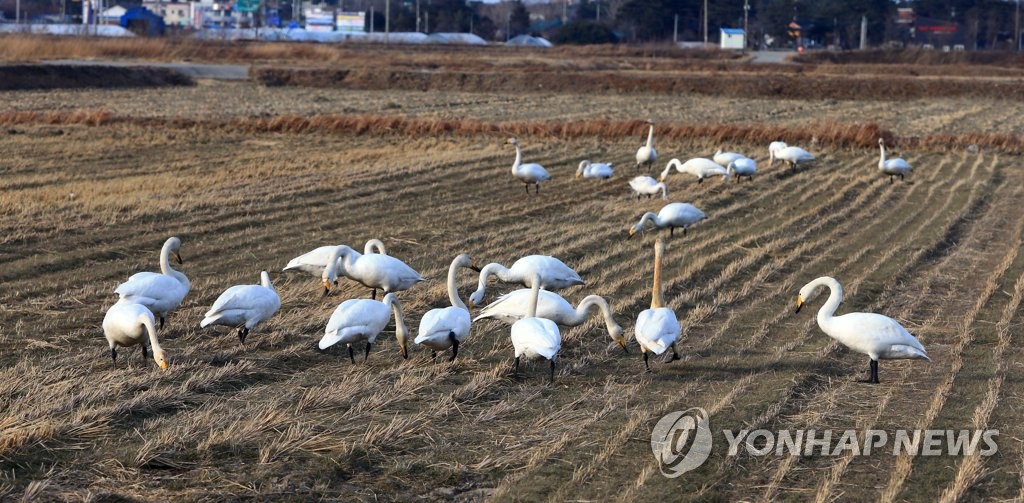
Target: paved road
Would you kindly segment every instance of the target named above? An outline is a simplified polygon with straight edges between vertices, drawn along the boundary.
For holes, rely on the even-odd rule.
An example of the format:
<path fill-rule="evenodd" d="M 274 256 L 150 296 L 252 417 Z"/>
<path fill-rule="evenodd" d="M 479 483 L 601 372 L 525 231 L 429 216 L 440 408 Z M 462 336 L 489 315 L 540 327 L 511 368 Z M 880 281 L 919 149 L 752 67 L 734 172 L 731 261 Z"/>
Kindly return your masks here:
<path fill-rule="evenodd" d="M 795 55 L 796 51 L 753 51 L 751 63 L 772 63 L 779 64 L 790 63 L 787 59 L 790 55 Z"/>
<path fill-rule="evenodd" d="M 175 70 L 182 74 L 195 79 L 236 80 L 248 80 L 249 65 L 209 64 L 183 63 L 145 62 L 107 61 L 73 60 L 47 60 L 42 64 L 58 65 L 105 66 L 125 66 L 166 68 Z"/>

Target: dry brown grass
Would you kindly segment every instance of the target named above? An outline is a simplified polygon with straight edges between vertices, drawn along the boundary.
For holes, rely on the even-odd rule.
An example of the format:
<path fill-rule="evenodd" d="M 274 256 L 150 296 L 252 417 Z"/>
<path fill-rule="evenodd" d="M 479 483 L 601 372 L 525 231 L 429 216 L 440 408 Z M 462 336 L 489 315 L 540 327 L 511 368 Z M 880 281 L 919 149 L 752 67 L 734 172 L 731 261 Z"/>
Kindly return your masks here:
<path fill-rule="evenodd" d="M 402 361 L 388 327 L 366 363 L 350 364 L 344 350 L 319 353 L 312 349 L 336 303 L 367 293 L 349 282 L 323 300 L 313 279 L 277 273 L 288 259 L 323 243 L 357 244 L 376 236 L 429 279 L 401 295 L 412 328 L 426 310 L 447 303 L 442 279 L 452 255 L 467 251 L 479 262 L 507 262 L 529 253 L 553 254 L 575 267 L 589 284 L 562 292 L 571 301 L 593 292 L 607 297 L 626 331 L 649 302 L 650 235 L 626 241 L 625 230 L 640 212 L 660 208 L 661 201 L 630 201 L 625 183 L 643 122 L 592 117 L 498 121 L 471 114 L 454 118 L 378 113 L 220 117 L 135 116 L 87 108 L 3 110 L 0 121 L 17 134 L 0 135 L 0 261 L 0 499 L 270 499 L 295 497 L 358 500 L 656 500 L 689 495 L 701 499 L 832 499 L 857 492 L 858 496 L 1011 498 L 1019 493 L 1021 447 L 1005 438 L 1023 436 L 1014 398 L 1024 391 L 1011 373 L 1024 359 L 1013 338 L 1024 288 L 1022 173 L 1016 167 L 1017 137 L 980 131 L 964 135 L 904 136 L 873 121 L 804 121 L 797 124 L 658 121 L 659 152 L 667 157 L 727 142 L 734 150 L 756 152 L 774 138 L 813 145 L 823 161 L 796 174 L 764 165 L 753 183 L 725 184 L 669 179 L 671 199 L 694 203 L 712 218 L 667 243 L 665 299 L 684 321 L 681 360 L 644 375 L 639 357 L 610 346 L 599 320 L 566 330 L 555 385 L 546 385 L 544 365 L 525 365 L 520 379 L 508 379 L 508 328 L 496 322 L 477 324 L 455 363 L 434 362 L 417 347 Z M 1000 427 L 1000 457 L 908 461 L 890 456 L 823 458 L 726 457 L 720 435 L 708 464 L 678 480 L 661 478 L 647 442 L 651 426 L 666 412 L 697 406 L 712 412 L 712 429 L 810 428 Z M 192 292 L 161 334 L 172 367 L 163 373 L 132 350 L 113 369 L 98 327 L 114 286 L 132 272 L 155 269 L 156 250 L 168 234 L 180 235 Z M 878 311 L 899 318 L 926 344 L 934 362 L 884 362 L 880 387 L 855 384 L 867 363 L 821 334 L 811 316 L 791 314 L 793 295 L 803 282 L 826 273 L 843 280 L 849 298 L 841 309 Z M 282 298 L 282 310 L 239 345 L 236 338 L 198 330 L 201 314 L 226 286 L 255 280 L 260 269 L 270 270 Z M 524 135 L 526 161 L 545 164 L 555 178 L 529 199 L 507 172 L 513 153 L 494 138 Z M 895 140 L 917 169 L 909 183 L 888 184 L 875 168 L 877 137 Z M 571 177 L 578 159 L 598 153 L 618 163 L 619 175 L 606 183 L 587 183 Z M 877 478 L 880 463 L 894 478 L 886 494 Z M 969 143 L 985 146 L 976 154 L 952 147 Z M 459 278 L 465 295 L 474 281 L 469 273 Z"/>

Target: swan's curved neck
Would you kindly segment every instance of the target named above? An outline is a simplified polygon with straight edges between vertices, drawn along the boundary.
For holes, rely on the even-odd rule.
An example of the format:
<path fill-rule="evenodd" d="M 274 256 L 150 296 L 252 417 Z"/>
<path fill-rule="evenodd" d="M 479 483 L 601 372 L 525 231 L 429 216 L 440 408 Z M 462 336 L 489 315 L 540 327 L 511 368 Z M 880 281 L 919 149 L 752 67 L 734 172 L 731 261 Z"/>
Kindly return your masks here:
<path fill-rule="evenodd" d="M 338 269 L 344 271 L 353 266 L 355 260 L 363 256 L 346 245 L 341 245 L 336 247 L 330 256 L 325 267 L 322 280 L 332 282 L 337 279 Z"/>
<path fill-rule="evenodd" d="M 528 313 L 528 317 L 536 317 L 537 313 L 537 308 L 539 300 L 540 284 L 541 283 L 539 275 L 534 275 L 533 277 L 531 289 L 531 298 L 530 305 Z"/>
<path fill-rule="evenodd" d="M 394 293 L 389 293 L 383 298 L 382 302 L 391 309 L 395 318 L 396 332 L 396 338 L 402 351 L 403 356 L 407 355 L 407 348 L 408 328 L 404 319 L 404 314 L 400 303 L 397 297 Z"/>
<path fill-rule="evenodd" d="M 383 242 L 377 239 L 371 239 L 366 242 L 364 246 L 364 250 L 363 254 L 370 254 L 375 253 L 387 255 L 385 246 Z"/>
<path fill-rule="evenodd" d="M 513 173 L 516 172 L 521 164 L 522 154 L 520 145 L 517 143 L 515 143 L 514 146 L 516 150 L 516 157 L 514 162 L 512 168 Z"/>
<path fill-rule="evenodd" d="M 660 176 L 661 180 L 664 180 L 668 176 L 674 166 L 678 172 L 681 168 L 681 162 L 677 159 L 671 159 L 666 167 L 663 171 Z"/>
<path fill-rule="evenodd" d="M 661 227 L 661 223 L 658 215 L 652 212 L 646 212 L 641 218 L 638 225 L 640 230 L 644 230 L 645 226 L 648 221 L 653 221 L 657 227 Z"/>
<path fill-rule="evenodd" d="M 144 325 L 148 335 L 154 356 L 163 351 L 162 350 L 157 337 L 157 330 L 153 321 L 149 316 L 141 315 L 138 319 L 139 322 Z"/>
<path fill-rule="evenodd" d="M 447 279 L 447 286 L 449 299 L 453 307 L 456 307 L 468 311 L 469 309 L 459 296 L 457 281 L 457 271 L 463 266 L 462 257 L 457 257 L 450 266 Z"/>
<path fill-rule="evenodd" d="M 824 327 L 828 325 L 834 317 L 835 313 L 842 301 L 843 297 L 843 291 L 839 282 L 831 277 L 825 277 L 816 281 L 817 284 L 829 288 L 830 292 L 829 297 L 819 310 L 817 314 L 817 320 L 820 326 Z"/>
<path fill-rule="evenodd" d="M 497 276 L 502 281 L 510 281 L 511 271 L 504 266 L 498 263 L 491 263 L 484 266 L 481 270 L 478 283 L 478 290 L 482 290 L 485 289 L 490 276 L 493 275 Z"/>
<path fill-rule="evenodd" d="M 266 288 L 276 291 L 272 283 L 268 271 L 261 271 L 261 285 Z"/>
<path fill-rule="evenodd" d="M 649 132 L 647 138 L 646 147 L 650 149 L 653 145 L 653 139 L 654 125 L 652 124 L 650 125 L 649 126 Z"/>
<path fill-rule="evenodd" d="M 654 278 L 653 280 L 651 308 L 654 309 L 664 307 L 665 304 L 661 287 L 661 265 L 664 248 L 664 243 L 660 239 L 656 242 L 655 249 Z"/>
<path fill-rule="evenodd" d="M 885 147 L 883 143 L 879 143 L 880 151 L 880 157 L 879 166 L 883 166 L 886 160 L 886 156 Z"/>
<path fill-rule="evenodd" d="M 170 255 L 172 252 L 171 242 L 166 242 L 161 250 L 160 263 L 161 272 L 165 275 L 171 276 L 180 282 L 185 285 L 189 285 L 189 281 L 186 276 L 172 267 L 170 261 Z"/>
<path fill-rule="evenodd" d="M 598 295 L 589 295 L 582 300 L 577 307 L 574 322 L 578 324 L 583 322 L 592 308 L 596 306 L 601 312 L 609 333 L 615 333 L 615 329 L 618 325 L 613 318 L 610 307 L 605 299 Z"/>

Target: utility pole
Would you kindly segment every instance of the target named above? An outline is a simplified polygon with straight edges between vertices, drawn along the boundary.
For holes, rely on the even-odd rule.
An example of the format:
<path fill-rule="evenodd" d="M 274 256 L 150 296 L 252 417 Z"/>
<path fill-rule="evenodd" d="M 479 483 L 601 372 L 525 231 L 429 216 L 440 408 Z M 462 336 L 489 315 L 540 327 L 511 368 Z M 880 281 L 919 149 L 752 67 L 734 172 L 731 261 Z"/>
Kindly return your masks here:
<path fill-rule="evenodd" d="M 390 25 L 389 27 L 390 15 L 390 0 L 385 0 L 385 44 L 389 44 L 389 31 Z"/>
<path fill-rule="evenodd" d="M 1016 0 L 1015 19 L 1015 39 L 1016 51 L 1019 52 L 1021 51 L 1021 40 L 1020 17 L 1020 0 Z"/>
<path fill-rule="evenodd" d="M 703 7 L 703 28 L 704 40 L 705 46 L 708 42 L 708 0 L 704 0 Z"/>
<path fill-rule="evenodd" d="M 743 53 L 745 53 L 749 44 L 748 18 L 748 14 L 750 9 L 749 0 L 744 0 L 743 11 L 744 9 L 744 23 L 743 27 L 744 33 L 744 46 Z"/>
<path fill-rule="evenodd" d="M 601 7 L 600 2 L 599 0 L 595 2 L 596 8 L 596 22 L 600 24 L 600 9 Z"/>
<path fill-rule="evenodd" d="M 562 23 L 563 27 L 567 22 L 567 9 L 568 1 L 570 0 L 564 0 L 563 2 Z"/>
<path fill-rule="evenodd" d="M 415 31 L 418 32 L 420 31 L 421 20 L 420 13 L 420 4 L 419 0 L 416 0 L 415 5 L 415 20 L 416 26 Z"/>
<path fill-rule="evenodd" d="M 678 44 L 678 21 L 679 17 L 677 13 L 674 16 L 673 44 Z"/>
<path fill-rule="evenodd" d="M 15 20 L 17 24 L 21 24 L 20 4 L 20 0 L 16 0 L 16 18 Z"/>

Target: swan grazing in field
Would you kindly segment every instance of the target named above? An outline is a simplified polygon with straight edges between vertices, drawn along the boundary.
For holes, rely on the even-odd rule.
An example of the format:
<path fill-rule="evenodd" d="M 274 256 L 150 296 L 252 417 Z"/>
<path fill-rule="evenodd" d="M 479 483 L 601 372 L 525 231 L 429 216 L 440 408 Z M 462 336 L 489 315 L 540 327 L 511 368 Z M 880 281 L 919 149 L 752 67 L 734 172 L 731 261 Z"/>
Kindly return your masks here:
<path fill-rule="evenodd" d="M 663 182 L 659 182 L 650 176 L 638 176 L 629 181 L 630 186 L 636 195 L 636 198 L 639 199 L 641 195 L 647 195 L 649 198 L 660 191 L 662 195 L 662 199 L 667 199 L 667 190 L 666 186 Z"/>
<path fill-rule="evenodd" d="M 689 174 L 697 177 L 698 183 L 702 183 L 704 178 L 712 176 L 722 176 L 724 180 L 728 178 L 729 174 L 726 168 L 709 159 L 703 158 L 694 158 L 682 163 L 677 159 L 671 159 L 666 167 L 660 176 L 659 181 L 664 182 L 673 167 L 680 173 Z"/>
<path fill-rule="evenodd" d="M 880 148 L 880 159 L 878 165 L 880 170 L 885 174 L 889 175 L 890 179 L 891 184 L 894 176 L 899 176 L 902 182 L 905 175 L 910 173 L 913 169 L 908 162 L 901 158 L 886 159 L 885 142 L 880 138 L 878 143 Z"/>
<path fill-rule="evenodd" d="M 556 293 L 542 290 L 539 295 L 535 316 L 553 321 L 558 325 L 572 327 L 583 324 L 595 306 L 602 313 L 609 335 L 625 349 L 625 341 L 622 328 L 615 322 L 609 305 L 603 297 L 596 295 L 590 295 L 584 298 L 576 308 Z M 511 324 L 529 315 L 529 310 L 534 300 L 532 290 L 520 289 L 504 295 L 484 308 L 474 320 L 493 318 Z"/>
<path fill-rule="evenodd" d="M 515 322 L 511 328 L 511 338 L 514 348 L 514 359 L 512 371 L 513 376 L 517 373 L 521 356 L 529 359 L 544 358 L 550 361 L 550 377 L 552 382 L 554 381 L 555 359 L 560 349 L 561 343 L 561 336 L 559 328 L 554 321 L 537 317 L 537 309 L 541 282 L 541 278 L 535 275 L 531 280 L 531 301 L 527 316 Z"/>
<path fill-rule="evenodd" d="M 490 276 L 494 275 L 503 282 L 520 283 L 528 287 L 532 286 L 531 282 L 533 277 L 539 277 L 542 288 L 555 290 L 577 285 L 586 284 L 577 273 L 557 258 L 539 255 L 530 255 L 518 259 L 509 269 L 498 263 L 491 263 L 484 266 L 479 275 L 478 288 L 470 297 L 470 306 L 479 305 L 483 303 L 487 283 Z"/>
<path fill-rule="evenodd" d="M 756 161 L 749 158 L 743 157 L 732 161 L 727 166 L 727 170 L 731 176 L 735 176 L 737 184 L 739 182 L 741 177 L 747 177 L 751 182 L 757 170 Z"/>
<path fill-rule="evenodd" d="M 663 228 L 668 227 L 670 230 L 670 237 L 674 232 L 674 228 L 682 228 L 685 236 L 688 227 L 706 218 L 706 216 L 702 211 L 690 204 L 677 202 L 665 205 L 657 214 L 650 212 L 645 213 L 641 218 L 638 224 L 631 227 L 629 233 L 630 238 L 636 233 L 645 231 L 645 226 L 649 221 L 653 223 L 655 228 Z"/>
<path fill-rule="evenodd" d="M 768 148 L 770 161 L 769 166 L 773 167 L 777 157 L 776 153 L 786 148 L 789 146 L 785 142 L 779 141 L 774 141 L 770 143 Z"/>
<path fill-rule="evenodd" d="M 609 179 L 615 174 L 611 163 L 592 163 L 588 160 L 582 160 L 576 172 L 576 178 L 599 179 Z"/>
<path fill-rule="evenodd" d="M 524 182 L 527 193 L 529 193 L 528 186 L 533 183 L 536 187 L 535 193 L 539 193 L 540 183 L 550 180 L 550 174 L 539 164 L 534 163 L 522 164 L 522 153 L 519 141 L 515 138 L 511 138 L 506 142 L 515 146 L 516 152 L 516 157 L 512 167 L 512 174 L 517 178 Z"/>
<path fill-rule="evenodd" d="M 143 305 L 122 299 L 108 309 L 103 319 L 102 326 L 105 337 L 109 345 L 113 362 L 116 367 L 117 346 L 126 347 L 141 345 L 143 361 L 146 357 L 145 338 L 149 338 L 154 360 L 163 370 L 168 368 L 164 352 L 159 344 L 155 322 L 155 318 L 151 311 Z"/>
<path fill-rule="evenodd" d="M 295 258 L 291 259 L 282 271 L 296 270 L 301 271 L 316 277 L 321 277 L 331 256 L 336 249 L 338 245 L 331 245 L 329 246 L 322 246 Z M 387 255 L 386 250 L 383 243 L 380 240 L 372 239 L 365 242 L 363 255 L 375 253 Z"/>
<path fill-rule="evenodd" d="M 396 336 L 403 358 L 407 358 L 408 354 L 406 342 L 408 331 L 399 301 L 394 293 L 389 293 L 380 301 L 365 299 L 352 299 L 342 302 L 332 314 L 325 329 L 325 334 L 317 344 L 322 351 L 339 342 L 346 343 L 351 361 L 355 362 L 352 344 L 362 340 L 366 341 L 364 360 L 368 359 L 369 352 L 378 335 L 388 323 L 392 312 L 395 314 Z"/>
<path fill-rule="evenodd" d="M 922 359 L 930 361 L 921 343 L 895 320 L 881 314 L 856 312 L 834 317 L 835 312 L 843 299 L 843 292 L 840 283 L 832 277 L 820 277 L 803 286 L 798 294 L 796 312 L 800 311 L 804 304 L 811 301 L 826 287 L 831 291 L 827 300 L 817 313 L 817 323 L 823 332 L 854 351 L 868 355 L 870 359 L 870 377 L 866 382 L 878 384 L 878 359 Z"/>
<path fill-rule="evenodd" d="M 115 289 L 120 299 L 140 304 L 146 307 L 155 315 L 159 317 L 161 330 L 163 328 L 167 314 L 178 307 L 190 290 L 190 282 L 184 274 L 172 268 L 170 264 L 170 257 L 172 253 L 180 265 L 183 262 L 179 253 L 181 245 L 180 238 L 172 237 L 165 241 L 160 254 L 160 263 L 161 273 L 147 272 L 136 273 Z"/>
<path fill-rule="evenodd" d="M 397 291 L 405 290 L 424 279 L 421 275 L 399 259 L 383 254 L 360 254 L 347 245 L 336 246 L 326 264 L 333 264 L 333 267 L 325 267 L 322 276 L 325 296 L 329 293 L 331 284 L 336 284 L 339 271 L 344 276 L 354 280 L 372 289 L 372 299 L 376 298 L 376 289 L 382 289 L 385 294 Z"/>
<path fill-rule="evenodd" d="M 249 332 L 258 324 L 272 317 L 280 309 L 280 299 L 272 284 L 268 271 L 262 271 L 260 285 L 236 285 L 229 288 L 218 297 L 201 322 L 199 327 L 204 328 L 210 325 L 217 325 L 238 328 L 238 335 L 240 342 L 244 343 Z"/>
<path fill-rule="evenodd" d="M 798 164 L 814 161 L 816 158 L 813 154 L 799 147 L 789 146 L 775 152 L 775 159 L 781 160 L 786 164 L 795 169 Z"/>
<path fill-rule="evenodd" d="M 457 357 L 459 345 L 470 334 L 471 318 L 469 309 L 459 297 L 457 279 L 457 271 L 462 268 L 472 268 L 471 257 L 467 254 L 461 254 L 454 259 L 449 268 L 447 280 L 447 288 L 451 307 L 432 309 L 423 315 L 419 327 L 418 334 L 414 343 L 430 347 L 435 358 L 437 352 L 452 348 L 451 362 Z"/>
<path fill-rule="evenodd" d="M 747 157 L 742 154 L 734 152 L 725 152 L 724 153 L 722 149 L 718 149 L 712 158 L 714 162 L 722 166 L 726 166 L 732 162 L 738 159 Z"/>
<path fill-rule="evenodd" d="M 652 352 L 658 355 L 662 354 L 671 346 L 673 355 L 669 361 L 680 360 L 676 347 L 676 343 L 681 333 L 681 326 L 675 313 L 672 309 L 664 307 L 665 303 L 661 286 L 661 264 L 664 251 L 664 241 L 660 238 L 656 241 L 655 248 L 654 277 L 653 282 L 651 308 L 639 313 L 635 327 L 635 337 L 642 350 L 646 370 L 650 372 L 648 353 Z"/>
<path fill-rule="evenodd" d="M 653 140 L 654 124 L 653 120 L 648 120 L 649 128 L 646 144 L 640 147 L 636 153 L 636 169 L 639 170 L 640 166 L 643 165 L 650 167 L 658 158 L 656 150 L 653 145 Z"/>

